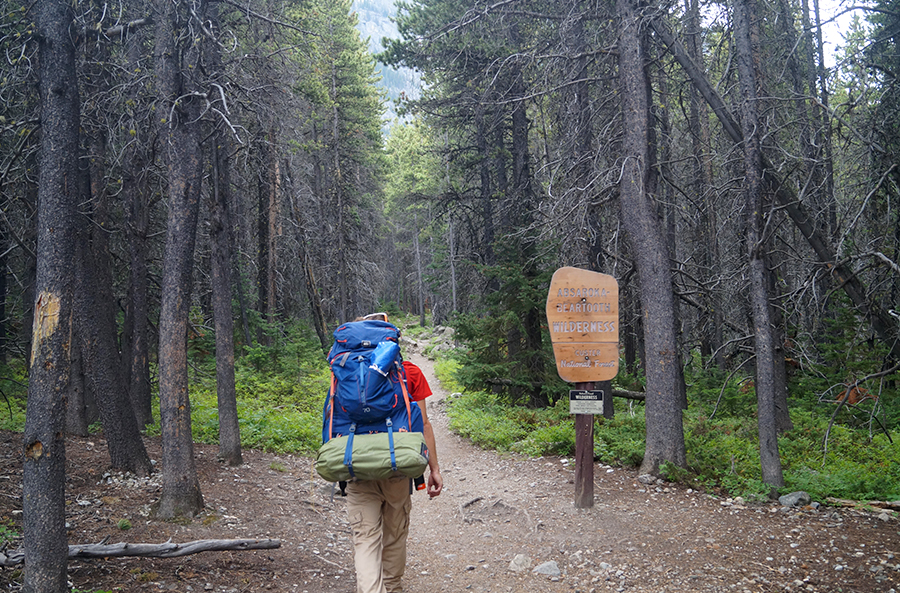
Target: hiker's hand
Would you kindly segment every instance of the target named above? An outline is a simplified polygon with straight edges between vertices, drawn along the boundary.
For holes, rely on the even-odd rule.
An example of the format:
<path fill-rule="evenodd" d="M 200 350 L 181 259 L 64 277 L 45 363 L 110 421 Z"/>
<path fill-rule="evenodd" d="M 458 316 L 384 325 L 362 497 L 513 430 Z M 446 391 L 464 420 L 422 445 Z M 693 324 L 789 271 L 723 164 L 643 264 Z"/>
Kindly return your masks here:
<path fill-rule="evenodd" d="M 443 483 L 442 477 L 439 470 L 432 470 L 429 472 L 428 483 L 428 493 L 429 497 L 434 498 L 442 493 Z"/>

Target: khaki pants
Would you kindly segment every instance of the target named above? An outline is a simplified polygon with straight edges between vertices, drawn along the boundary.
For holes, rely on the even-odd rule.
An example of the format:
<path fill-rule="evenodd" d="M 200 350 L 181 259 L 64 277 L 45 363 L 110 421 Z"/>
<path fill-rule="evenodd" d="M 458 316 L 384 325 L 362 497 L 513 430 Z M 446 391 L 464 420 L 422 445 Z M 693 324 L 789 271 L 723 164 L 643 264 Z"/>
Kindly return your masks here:
<path fill-rule="evenodd" d="M 404 573 L 406 561 L 406 546 L 411 506 L 409 478 L 401 476 L 382 480 L 351 482 L 347 484 L 347 506 L 348 516 L 352 529 L 357 586 L 357 593 L 394 593 L 402 591 L 401 579 Z"/>

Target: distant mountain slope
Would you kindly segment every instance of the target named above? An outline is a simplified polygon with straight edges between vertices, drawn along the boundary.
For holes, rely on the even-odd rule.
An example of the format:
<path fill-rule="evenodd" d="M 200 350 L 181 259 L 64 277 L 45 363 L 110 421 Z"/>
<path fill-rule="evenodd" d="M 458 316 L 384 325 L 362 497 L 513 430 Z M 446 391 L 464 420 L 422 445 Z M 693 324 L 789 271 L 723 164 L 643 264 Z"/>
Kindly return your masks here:
<path fill-rule="evenodd" d="M 374 55 L 383 50 L 381 42 L 382 38 L 398 38 L 398 32 L 395 24 L 391 19 L 395 13 L 394 0 L 354 0 L 353 7 L 358 16 L 358 29 L 364 39 L 368 38 L 369 49 Z M 396 117 L 394 110 L 394 101 L 403 93 L 408 97 L 415 98 L 419 97 L 420 79 L 418 74 L 411 70 L 406 68 L 395 69 L 379 63 L 382 76 L 380 85 L 385 91 L 390 100 L 388 117 L 392 120 Z"/>

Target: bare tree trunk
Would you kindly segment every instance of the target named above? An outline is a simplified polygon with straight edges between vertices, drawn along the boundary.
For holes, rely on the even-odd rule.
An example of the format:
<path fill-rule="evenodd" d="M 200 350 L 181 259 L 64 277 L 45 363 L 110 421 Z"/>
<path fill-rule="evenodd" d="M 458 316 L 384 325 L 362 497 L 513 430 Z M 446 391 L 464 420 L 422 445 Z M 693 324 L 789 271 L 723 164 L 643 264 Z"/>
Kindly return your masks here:
<path fill-rule="evenodd" d="M 274 147 L 275 131 L 269 130 L 268 141 L 264 141 L 261 151 L 261 168 L 258 186 L 258 221 L 257 219 L 259 256 L 258 267 L 258 310 L 262 319 L 269 323 L 273 321 L 274 309 L 272 302 L 274 298 L 274 287 L 273 218 L 276 214 L 274 208 L 275 200 L 277 168 L 277 158 Z M 261 326 L 257 331 L 259 343 L 271 346 L 270 334 Z"/>
<path fill-rule="evenodd" d="M 661 463 L 670 462 L 682 468 L 687 464 L 683 432 L 681 404 L 677 389 L 678 369 L 674 320 L 674 300 L 669 261 L 660 222 L 654 206 L 647 194 L 649 110 L 648 105 L 648 80 L 644 65 L 645 54 L 640 29 L 641 16 L 636 0 L 616 0 L 619 19 L 619 76 L 622 93 L 624 134 L 620 182 L 619 186 L 622 217 L 637 267 L 641 301 L 646 355 L 646 449 L 640 472 L 658 475 Z"/>
<path fill-rule="evenodd" d="M 93 397 L 86 383 L 82 363 L 81 351 L 77 340 L 73 340 L 70 352 L 70 380 L 66 400 L 66 432 L 71 435 L 84 436 L 89 435 L 89 425 L 98 419 L 99 413 Z"/>
<path fill-rule="evenodd" d="M 233 243 L 230 216 L 230 164 L 227 158 L 228 144 L 221 131 L 215 137 L 216 141 L 212 151 L 214 190 L 210 207 L 212 256 L 212 296 L 215 325 L 217 398 L 219 418 L 219 458 L 229 465 L 237 466 L 242 464 L 241 442 L 237 409 L 234 364 L 234 327 L 232 313 L 231 247 Z"/>
<path fill-rule="evenodd" d="M 667 74 L 663 71 L 657 71 L 658 86 L 662 100 L 656 107 L 648 88 L 648 103 L 651 107 L 651 114 L 659 129 L 658 134 L 656 126 L 649 126 L 649 146 L 651 168 L 649 174 L 648 195 L 663 195 L 658 199 L 661 204 L 660 213 L 664 222 L 664 237 L 669 261 L 677 261 L 676 221 L 677 213 L 670 183 L 661 183 L 662 179 L 673 177 L 668 170 L 671 157 L 670 141 L 671 135 L 667 101 L 669 96 Z M 683 362 L 681 354 L 681 344 L 676 348 L 677 386 L 680 405 L 685 411 L 688 407 L 687 391 L 683 370 Z M 673 323 L 677 343 L 682 325 L 682 314 L 678 299 L 673 299 Z"/>
<path fill-rule="evenodd" d="M 72 320 L 73 308 L 71 255 L 73 251 L 76 207 L 81 198 L 78 180 L 80 106 L 75 65 L 75 50 L 69 30 L 73 20 L 70 3 L 62 0 L 38 0 L 31 7 L 38 47 L 41 124 L 40 168 L 38 175 L 37 267 L 26 420 L 23 442 L 23 514 L 25 561 L 23 589 L 26 593 L 64 593 L 68 591 L 66 574 L 68 551 L 65 523 L 65 394 L 68 388 L 70 367 L 69 348 L 72 338 Z"/>
<path fill-rule="evenodd" d="M 82 227 L 76 248 L 75 267 L 77 273 L 75 287 L 76 304 L 75 321 L 86 376 L 91 390 L 97 398 L 112 468 L 145 476 L 151 473 L 150 459 L 144 446 L 128 395 L 128 391 L 121 376 L 122 369 L 115 341 L 115 309 L 110 296 L 100 295 L 99 286 L 104 285 L 111 288 L 111 278 L 101 278 L 97 270 L 97 262 L 103 259 L 101 255 L 91 248 L 87 235 L 89 230 Z"/>
<path fill-rule="evenodd" d="M 231 159 L 231 143 L 222 123 L 214 133 L 209 156 L 213 166 L 210 208 L 211 266 L 212 303 L 215 327 L 216 378 L 219 421 L 219 446 L 218 457 L 231 467 L 241 465 L 242 461 L 240 432 L 237 408 L 235 379 L 234 330 L 232 307 L 232 248 L 234 241 L 232 222 Z M 219 49 L 214 40 L 205 38 L 203 50 L 212 75 L 221 85 L 224 74 Z M 218 4 L 212 3 L 207 6 L 207 21 L 213 34 L 219 34 Z M 227 108 L 223 105 L 222 112 L 227 114 Z"/>
<path fill-rule="evenodd" d="M 302 256 L 304 261 L 304 269 L 306 282 L 307 294 L 312 311 L 314 322 L 314 326 L 323 351 L 327 352 L 330 347 L 330 341 L 328 337 L 327 326 L 323 310 L 321 304 L 321 299 L 314 272 L 308 251 L 304 245 Z"/>
<path fill-rule="evenodd" d="M 150 378 L 150 344 L 148 251 L 147 242 L 150 226 L 151 199 L 147 182 L 149 153 L 153 135 L 149 122 L 143 116 L 140 109 L 136 109 L 132 120 L 124 125 L 131 125 L 137 141 L 129 143 L 123 159 L 122 190 L 126 212 L 125 235 L 127 239 L 130 267 L 122 342 L 122 359 L 123 373 L 138 426 L 146 426 L 153 423 L 153 414 Z M 148 34 L 145 27 L 136 27 L 129 30 L 125 43 L 125 56 L 129 72 L 141 72 L 141 62 Z M 147 99 L 141 95 L 143 88 L 132 79 L 130 98 L 137 106 Z M 144 3 L 136 0 L 128 0 L 129 10 L 144 12 Z"/>
<path fill-rule="evenodd" d="M 417 219 L 417 215 L 414 215 L 414 240 L 415 260 L 417 276 L 418 311 L 420 318 L 420 326 L 424 328 L 426 324 L 425 315 L 424 290 L 424 285 L 422 265 L 422 260 L 419 241 L 419 229 Z"/>
<path fill-rule="evenodd" d="M 758 109 L 757 81 L 754 49 L 751 36 L 751 23 L 754 13 L 749 0 L 737 0 L 734 5 L 735 41 L 742 99 L 741 106 L 741 126 L 746 131 L 744 139 L 746 237 L 749 263 L 749 296 L 752 313 L 756 360 L 755 386 L 756 390 L 762 478 L 765 483 L 777 488 L 783 486 L 784 482 L 778 447 L 775 416 L 774 345 L 769 300 L 763 231 L 763 192 L 762 155 Z"/>
<path fill-rule="evenodd" d="M 831 118 L 828 111 L 829 107 L 828 74 L 825 63 L 823 34 L 821 24 L 819 0 L 813 0 L 815 19 L 816 42 L 815 46 L 818 59 L 816 71 L 819 91 L 819 98 L 817 112 L 820 132 L 816 140 L 818 145 L 823 147 L 823 151 L 825 183 L 823 200 L 827 205 L 828 211 L 827 215 L 828 225 L 834 231 L 837 226 L 836 209 L 834 197 L 834 165 L 832 147 L 832 141 Z M 811 90 L 816 88 L 815 79 L 810 70 L 811 84 Z M 804 21 L 804 30 L 808 32 L 812 30 Z M 803 15 L 808 16 L 808 10 L 804 10 Z M 811 39 L 811 33 L 807 33 Z"/>
<path fill-rule="evenodd" d="M 132 408 L 139 426 L 145 426 L 153 422 L 149 359 L 150 355 L 149 338 L 150 327 L 148 318 L 149 308 L 149 279 L 147 238 L 149 230 L 149 206 L 147 202 L 147 188 L 142 172 L 134 172 L 123 184 L 127 195 L 130 222 L 128 235 L 129 239 L 130 276 L 129 301 L 130 340 L 126 363 L 129 367 L 129 390 Z"/>
<path fill-rule="evenodd" d="M 483 263 L 487 266 L 492 266 L 496 264 L 496 258 L 494 250 L 495 232 L 493 200 L 494 199 L 490 173 L 490 152 L 485 135 L 486 122 L 482 104 L 478 104 L 475 109 L 476 143 L 476 148 L 479 159 L 480 191 L 479 198 L 481 202 L 483 233 L 481 253 L 483 254 Z M 487 290 L 493 292 L 497 290 L 498 286 L 496 277 L 490 277 L 487 283 Z"/>
<path fill-rule="evenodd" d="M 200 145 L 200 106 L 196 97 L 184 96 L 191 88 L 186 71 L 199 75 L 198 50 L 190 40 L 180 37 L 184 32 L 176 28 L 176 22 L 186 22 L 191 18 L 184 4 L 164 0 L 155 0 L 156 34 L 155 67 L 164 117 L 160 132 L 166 159 L 169 187 L 168 221 L 163 266 L 159 350 L 160 412 L 162 444 L 162 492 L 153 514 L 162 519 L 195 515 L 204 507 L 194 460 L 188 390 L 187 335 L 193 262 L 202 175 L 202 161 Z"/>
<path fill-rule="evenodd" d="M 127 314 L 128 340 L 124 349 L 127 356 L 123 362 L 126 367 L 131 404 L 139 427 L 153 423 L 150 372 L 150 347 L 148 243 L 151 204 L 147 180 L 147 149 L 144 142 L 135 142 L 129 146 L 124 162 L 129 164 L 123 175 L 123 188 L 128 214 L 127 232 L 130 267 Z M 129 33 L 126 42 L 126 55 L 132 71 L 138 67 L 146 36 L 143 28 Z M 141 128 L 141 132 L 149 135 L 151 131 Z"/>
<path fill-rule="evenodd" d="M 0 364 L 6 364 L 9 345 L 8 341 L 9 337 L 9 323 L 7 317 L 8 281 L 7 282 L 8 259 L 7 248 L 8 240 L 6 229 L 0 229 L 0 266 Z M 2 184 L 0 184 L 0 191 L 3 191 Z"/>
<path fill-rule="evenodd" d="M 699 242 L 708 247 L 699 251 L 702 264 L 710 276 L 714 276 L 718 270 L 720 260 L 715 205 L 712 201 L 712 169 L 710 151 L 710 136 L 708 108 L 692 84 L 690 91 L 689 125 L 694 157 L 692 164 L 692 185 L 695 195 L 704 206 L 700 213 Z M 705 357 L 711 357 L 715 352 L 715 364 L 721 370 L 725 368 L 724 352 L 720 347 L 723 342 L 722 332 L 724 307 L 718 304 L 715 293 L 703 295 L 705 306 L 699 317 L 701 328 L 701 354 Z M 686 48 L 689 55 L 702 68 L 702 54 L 700 28 L 700 10 L 698 0 L 685 0 L 685 9 Z M 702 197 L 710 196 L 709 200 Z"/>
<path fill-rule="evenodd" d="M 451 302 L 452 304 L 451 315 L 455 315 L 458 311 L 457 288 L 456 257 L 456 238 L 454 226 L 454 218 L 452 212 L 448 216 L 448 236 L 449 258 L 451 293 Z M 450 174 L 450 163 L 448 157 L 444 163 L 445 172 L 444 183 L 445 191 L 449 191 L 451 187 Z M 448 137 L 445 134 L 445 144 L 449 145 Z"/>
<path fill-rule="evenodd" d="M 113 294 L 112 259 L 107 235 L 112 228 L 109 212 L 105 165 L 107 149 L 103 127 L 82 126 L 82 136 L 89 153 L 81 178 L 90 200 L 83 203 L 77 226 L 75 257 L 72 262 L 76 271 L 75 294 L 76 309 L 74 319 L 88 385 L 98 402 L 112 468 L 145 476 L 151 473 L 150 460 L 142 441 L 129 396 L 129 387 L 123 378 L 123 367 L 118 344 L 115 300 Z M 87 51 L 88 70 L 85 75 L 91 95 L 108 96 L 110 84 L 108 73 L 95 66 L 108 61 L 108 52 L 103 44 L 89 44 Z M 86 118 L 99 119 L 100 114 L 92 110 L 85 114 Z"/>

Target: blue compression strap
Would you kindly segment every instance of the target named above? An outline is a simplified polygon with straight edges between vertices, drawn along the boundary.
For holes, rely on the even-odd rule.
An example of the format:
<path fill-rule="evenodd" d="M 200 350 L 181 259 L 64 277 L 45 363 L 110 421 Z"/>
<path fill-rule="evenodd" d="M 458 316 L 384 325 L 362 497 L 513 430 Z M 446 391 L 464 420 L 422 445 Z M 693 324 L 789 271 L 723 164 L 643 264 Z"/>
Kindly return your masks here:
<path fill-rule="evenodd" d="M 367 367 L 364 363 L 359 365 L 358 380 L 358 388 L 360 403 L 365 406 L 367 399 L 366 391 Z"/>
<path fill-rule="evenodd" d="M 391 463 L 392 471 L 397 471 L 397 467 L 395 453 L 393 436 L 392 423 L 391 419 L 389 418 L 385 421 L 388 429 L 389 443 Z"/>
<path fill-rule="evenodd" d="M 354 422 L 350 427 L 350 431 L 348 437 L 348 442 L 345 451 L 345 455 L 342 463 L 347 467 L 351 478 L 355 477 L 352 465 L 352 456 L 354 435 L 356 428 L 356 424 Z"/>

